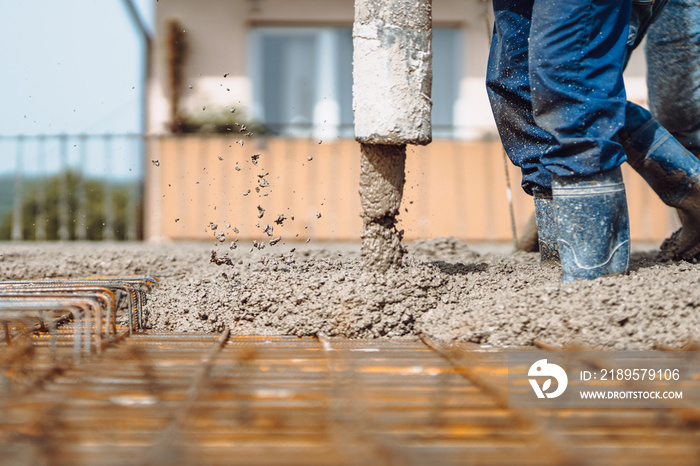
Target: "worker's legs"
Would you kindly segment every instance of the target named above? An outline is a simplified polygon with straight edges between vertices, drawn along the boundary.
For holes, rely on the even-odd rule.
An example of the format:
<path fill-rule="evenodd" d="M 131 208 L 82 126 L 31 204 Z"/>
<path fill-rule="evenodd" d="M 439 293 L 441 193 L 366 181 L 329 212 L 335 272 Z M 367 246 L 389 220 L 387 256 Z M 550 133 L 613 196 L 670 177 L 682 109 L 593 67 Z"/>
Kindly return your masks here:
<path fill-rule="evenodd" d="M 603 275 L 626 272 L 628 266 L 629 250 L 629 226 L 625 193 L 619 167 L 627 158 L 617 139 L 617 133 L 623 128 L 625 121 L 626 96 L 622 77 L 623 63 L 626 55 L 632 0 L 591 0 L 580 2 L 570 2 L 563 0 L 535 0 L 532 10 L 529 55 L 529 72 L 533 113 L 536 124 L 555 138 L 559 144 L 542 156 L 541 162 L 552 174 L 552 190 L 558 234 L 558 243 L 564 281 L 595 278 Z"/>
<path fill-rule="evenodd" d="M 548 162 L 555 175 L 560 196 L 560 206 L 569 205 L 564 210 L 582 210 L 582 205 L 573 206 L 570 201 L 580 194 L 578 189 L 569 190 L 592 172 L 605 169 L 625 158 L 615 136 L 616 128 L 625 127 L 621 134 L 633 164 L 669 205 L 679 204 L 684 224 L 699 228 L 685 228 L 683 243 L 686 252 L 695 247 L 700 226 L 695 200 L 696 185 L 678 184 L 668 176 L 672 171 L 683 170 L 691 176 L 696 168 L 687 165 L 682 153 L 672 151 L 679 145 L 662 137 L 663 129 L 646 114 L 628 111 L 635 108 L 626 102 L 621 81 L 621 68 L 666 0 L 657 0 L 653 4 L 641 0 L 635 3 L 632 18 L 627 17 L 628 10 L 608 1 L 590 2 L 585 8 L 550 0 L 524 2 L 495 0 L 496 23 L 489 65 L 488 89 L 499 130 L 510 158 L 523 169 L 523 186 L 527 192 L 535 192 L 538 229 L 553 227 L 556 231 L 539 231 L 545 239 L 557 236 L 556 224 L 541 221 L 552 213 L 547 173 L 538 159 Z M 626 209 L 621 202 L 624 192 L 616 171 L 582 184 L 589 187 L 597 182 L 617 191 L 616 202 L 601 196 L 596 203 L 617 206 L 597 220 L 605 222 L 605 215 L 622 229 L 617 233 L 606 232 L 607 236 L 620 234 L 619 242 L 613 239 L 606 252 L 619 251 L 618 245 L 625 243 Z M 666 175 L 647 170 L 655 164 L 634 163 L 646 158 L 666 166 Z M 561 218 L 565 233 L 578 223 L 586 224 L 586 218 L 577 219 Z M 583 196 L 599 215 L 594 196 Z M 534 121 L 558 135 L 561 145 Z M 594 239 L 581 237 L 579 232 L 579 243 L 596 243 Z M 577 275 L 573 272 L 569 279 L 591 275 L 588 271 Z M 568 249 L 577 243 L 563 237 Z M 606 251 L 600 250 L 598 259 L 604 258 Z M 533 9 L 536 22 L 532 32 Z M 621 105 L 627 115 L 620 115 Z M 625 33 L 626 22 L 632 23 Z M 644 123 L 645 131 L 637 132 Z M 534 47 L 532 55 L 528 46 Z"/>
<path fill-rule="evenodd" d="M 653 118 L 650 112 L 637 105 L 629 103 L 627 107 L 626 126 L 619 134 L 619 138 L 625 149 L 630 164 L 649 184 L 665 204 L 678 209 L 683 227 L 674 240 L 672 245 L 664 249 L 662 257 L 666 259 L 692 259 L 700 253 L 700 161 Z"/>
<path fill-rule="evenodd" d="M 630 165 L 643 176 L 650 186 L 659 196 L 663 202 L 672 207 L 678 207 L 681 202 L 700 179 L 700 162 L 688 151 L 661 125 L 654 119 L 649 111 L 633 103 L 628 103 L 627 109 L 626 126 L 619 134 L 619 138 L 625 149 Z"/>
<path fill-rule="evenodd" d="M 558 261 L 556 224 L 554 220 L 554 207 L 551 195 L 551 175 L 539 161 L 546 152 L 555 148 L 557 144 L 553 138 L 536 124 L 532 113 L 531 94 L 529 80 L 529 33 L 533 0 L 493 0 L 495 22 L 487 73 L 487 89 L 493 112 L 504 148 L 511 161 L 522 170 L 522 186 L 525 191 L 535 197 L 535 208 L 539 247 L 542 261 Z"/>
<path fill-rule="evenodd" d="M 677 208 L 683 228 L 662 245 L 662 259 L 693 259 L 700 253 L 700 164 L 686 148 L 698 155 L 700 151 L 700 4 L 694 0 L 657 0 L 653 2 L 641 1 L 634 7 L 632 23 L 638 23 L 637 37 L 630 36 L 629 53 L 641 41 L 644 30 L 649 29 L 647 48 L 648 68 L 648 85 L 651 107 L 656 115 L 630 102 L 627 107 L 625 128 L 619 135 L 631 166 L 642 175 L 652 188 L 667 205 Z"/>
<path fill-rule="evenodd" d="M 559 146 L 543 155 L 541 161 L 551 172 L 563 177 L 593 175 L 606 172 L 622 164 L 627 159 L 616 137 L 617 133 L 624 126 L 626 97 L 622 75 L 624 58 L 626 54 L 632 0 L 592 0 L 573 2 L 562 0 L 535 0 L 532 14 L 529 67 L 533 114 L 537 125 L 555 137 Z"/>
<path fill-rule="evenodd" d="M 626 67 L 633 50 L 642 42 L 650 27 L 658 18 L 668 3 L 668 0 L 632 0 L 632 7 L 629 32 L 627 43 L 627 55 L 624 62 Z"/>
<path fill-rule="evenodd" d="M 662 14 L 649 30 L 646 47 L 648 67 L 648 80 L 650 107 L 654 116 L 679 142 L 696 155 L 700 155 L 700 3 L 696 0 L 670 0 Z"/>
<path fill-rule="evenodd" d="M 556 145 L 556 141 L 535 123 L 532 112 L 529 78 L 528 50 L 531 12 L 534 0 L 493 0 L 495 22 L 487 73 L 487 89 L 493 112 L 504 148 L 511 161 L 522 170 L 522 187 L 529 195 L 537 191 L 551 193 L 551 176 L 539 161 L 546 152 Z"/>
<path fill-rule="evenodd" d="M 494 0 L 494 30 L 487 74 L 487 88 L 497 126 L 506 151 L 511 161 L 523 171 L 523 189 L 531 194 L 535 191 L 549 193 L 551 187 L 550 176 L 540 161 L 548 154 L 555 154 L 550 161 L 556 163 L 556 158 L 571 153 L 571 146 L 583 142 L 594 147 L 601 142 L 605 149 L 602 171 L 617 166 L 623 157 L 614 139 L 617 130 L 624 121 L 625 98 L 621 74 L 622 65 L 641 41 L 650 24 L 659 14 L 667 0 L 634 0 L 630 11 L 629 0 L 620 6 L 614 2 L 581 2 L 574 6 L 558 0 Z M 565 119 L 571 126 L 553 134 L 570 140 L 566 148 L 561 148 L 554 137 L 539 127 L 534 118 L 530 76 L 530 43 L 532 16 L 534 7 L 541 17 L 550 21 L 538 24 L 542 44 L 538 44 L 539 58 L 535 65 L 549 64 L 548 68 L 538 67 L 536 79 L 541 105 L 541 119 L 556 119 L 557 109 L 553 102 L 560 102 L 557 113 L 568 115 L 567 104 L 575 106 L 577 119 Z M 572 159 L 563 166 L 578 174 L 591 173 L 591 168 Z M 592 130 L 594 141 L 582 141 L 577 136 L 566 138 L 573 126 L 575 132 Z M 588 48 L 579 47 L 595 31 L 597 37 Z M 560 78 L 559 86 L 565 92 L 557 94 L 557 89 L 546 86 Z M 608 15 L 607 24 L 596 26 L 593 22 Z M 575 59 L 577 55 L 587 54 L 585 63 L 580 63 Z M 560 12 L 571 10 L 567 18 L 562 18 Z M 578 73 L 587 67 L 593 74 Z M 553 30 L 554 37 L 546 37 L 548 30 Z M 615 124 L 606 128 L 606 118 Z M 543 73 L 543 69 L 548 69 L 556 73 Z M 611 96 L 614 108 L 608 108 Z M 606 8 L 615 10 L 609 16 Z M 627 33 L 622 30 L 630 23 Z M 562 35 L 561 40 L 555 37 L 557 33 Z M 573 19 L 576 23 L 562 23 Z M 587 103 L 588 96 L 595 100 Z M 603 73 L 597 73 L 599 66 Z"/>

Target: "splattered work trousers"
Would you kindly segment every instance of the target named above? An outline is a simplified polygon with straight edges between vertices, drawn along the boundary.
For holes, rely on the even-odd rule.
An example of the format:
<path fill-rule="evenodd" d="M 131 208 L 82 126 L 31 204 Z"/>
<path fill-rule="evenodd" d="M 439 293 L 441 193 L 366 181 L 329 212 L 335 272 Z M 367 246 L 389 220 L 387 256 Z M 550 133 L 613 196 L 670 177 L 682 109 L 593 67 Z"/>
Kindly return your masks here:
<path fill-rule="evenodd" d="M 487 73 L 487 90 L 500 135 L 509 159 L 523 170 L 522 186 L 527 193 L 551 191 L 551 172 L 561 176 L 589 176 L 605 172 L 622 164 L 627 158 L 616 135 L 626 126 L 626 114 L 636 106 L 627 101 L 622 74 L 630 54 L 642 39 L 648 27 L 661 10 L 667 0 L 582 0 L 574 2 L 566 0 L 494 0 L 495 23 Z"/>

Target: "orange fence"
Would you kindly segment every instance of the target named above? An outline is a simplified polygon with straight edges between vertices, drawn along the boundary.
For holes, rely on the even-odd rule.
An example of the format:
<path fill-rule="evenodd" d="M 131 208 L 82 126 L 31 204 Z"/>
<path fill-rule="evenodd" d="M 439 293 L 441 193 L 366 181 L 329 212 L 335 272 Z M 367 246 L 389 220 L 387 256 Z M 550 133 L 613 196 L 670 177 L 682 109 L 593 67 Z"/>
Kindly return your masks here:
<path fill-rule="evenodd" d="M 145 239 L 209 239 L 213 237 L 209 222 L 217 224 L 229 240 L 235 238 L 265 240 L 280 236 L 285 240 L 358 240 L 362 226 L 358 191 L 359 169 L 359 145 L 353 140 L 338 140 L 331 142 L 306 139 L 238 139 L 227 137 L 158 137 L 148 141 L 149 164 L 146 169 Z M 437 140 L 425 147 L 408 147 L 406 185 L 399 226 L 408 240 L 452 235 L 464 241 L 513 241 L 502 148 L 498 141 L 471 141 Z M 663 205 L 637 174 L 626 166 L 623 171 L 627 188 L 633 241 L 661 241 L 678 226 L 675 212 Z M 517 231 L 521 231 L 533 209 L 532 199 L 521 191 L 519 170 L 508 163 Z M 263 232 L 266 224 L 274 227 L 272 238 Z M 280 213 L 288 218 L 281 225 L 274 223 Z M 260 153 L 257 165 L 253 164 L 252 156 Z M 258 206 L 265 210 L 261 219 Z M 233 234 L 233 226 L 239 230 L 240 234 Z"/>

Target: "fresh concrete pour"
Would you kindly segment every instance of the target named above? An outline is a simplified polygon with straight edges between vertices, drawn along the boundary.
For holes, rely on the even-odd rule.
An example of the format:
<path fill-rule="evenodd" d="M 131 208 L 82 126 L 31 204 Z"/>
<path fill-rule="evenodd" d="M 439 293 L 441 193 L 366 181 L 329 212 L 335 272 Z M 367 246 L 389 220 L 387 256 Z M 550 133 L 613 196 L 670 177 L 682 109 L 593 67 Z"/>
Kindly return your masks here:
<path fill-rule="evenodd" d="M 322 333 L 331 336 L 357 338 L 416 338 L 420 333 L 444 342 L 461 341 L 500 346 L 532 344 L 537 338 L 553 345 L 580 344 L 595 348 L 650 349 L 656 343 L 678 347 L 700 336 L 700 265 L 686 262 L 659 262 L 655 252 L 633 254 L 628 275 L 562 284 L 559 265 L 540 264 L 538 253 L 478 254 L 456 239 L 442 238 L 402 246 L 396 220 L 403 192 L 406 144 L 430 142 L 429 95 L 423 91 L 430 78 L 429 55 L 417 54 L 418 64 L 407 65 L 412 52 L 392 47 L 388 62 L 408 71 L 399 84 L 412 84 L 400 95 L 387 94 L 394 113 L 385 119 L 382 105 L 372 112 L 371 94 L 355 88 L 361 156 L 360 193 L 363 211 L 362 251 L 357 245 L 319 245 L 291 242 L 284 235 L 283 216 L 279 218 L 280 237 L 263 242 L 234 242 L 227 248 L 218 233 L 211 243 L 148 244 L 144 243 L 60 243 L 4 244 L 0 250 L 0 279 L 21 279 L 107 275 L 160 275 L 161 285 L 149 295 L 147 324 L 154 328 L 191 332 L 219 332 L 228 327 L 234 335 L 283 335 L 312 336 Z M 429 13 L 430 2 L 396 1 L 357 2 L 359 25 L 355 31 L 355 40 L 360 42 L 355 73 L 369 57 L 359 52 L 393 42 L 402 34 L 394 31 L 391 38 L 379 39 L 381 27 L 370 22 L 383 20 L 388 30 L 402 25 L 427 36 L 415 43 L 429 44 L 429 23 L 416 12 Z M 397 77 L 375 64 L 356 76 L 355 85 L 367 87 Z M 256 199 L 246 196 L 253 203 L 265 202 L 262 193 Z M 254 154 L 251 158 L 256 166 L 261 155 Z M 266 207 L 258 203 L 258 212 L 263 213 Z M 214 233 L 217 227 L 212 223 L 207 227 Z"/>
<path fill-rule="evenodd" d="M 386 272 L 389 268 L 401 266 L 403 258 L 404 250 L 401 244 L 402 234 L 396 227 L 405 181 L 406 146 L 361 144 L 360 198 L 363 211 L 362 251 L 363 267 L 368 270 Z"/>
<path fill-rule="evenodd" d="M 32 243 L 3 245 L 0 251 L 0 279 L 149 274 L 161 275 L 161 285 L 147 296 L 148 325 L 154 328 L 191 332 L 217 332 L 228 326 L 233 335 L 282 335 L 313 336 L 320 332 L 330 336 L 357 338 L 416 338 L 420 333 L 445 342 L 462 341 L 499 346 L 532 344 L 536 338 L 555 345 L 579 344 L 594 348 L 651 349 L 655 342 L 678 347 L 700 336 L 700 264 L 656 261 L 656 251 L 632 253 L 630 274 L 562 284 L 559 267 L 540 264 L 538 253 L 476 253 L 463 242 L 444 238 L 407 244 L 403 266 L 380 273 L 363 271 L 359 244 L 328 245 L 289 243 L 250 252 L 249 241 L 232 251 L 217 241 L 202 243 L 146 244 Z M 216 256 L 229 258 L 222 266 L 210 261 L 212 248 Z"/>
<path fill-rule="evenodd" d="M 361 162 L 360 195 L 363 210 L 362 263 L 365 269 L 383 272 L 401 265 L 404 252 L 401 243 L 402 235 L 396 226 L 405 180 L 406 144 L 429 144 L 431 137 L 432 33 L 432 17 L 431 0 L 356 0 L 353 33 L 353 103 L 356 139 L 361 143 Z"/>

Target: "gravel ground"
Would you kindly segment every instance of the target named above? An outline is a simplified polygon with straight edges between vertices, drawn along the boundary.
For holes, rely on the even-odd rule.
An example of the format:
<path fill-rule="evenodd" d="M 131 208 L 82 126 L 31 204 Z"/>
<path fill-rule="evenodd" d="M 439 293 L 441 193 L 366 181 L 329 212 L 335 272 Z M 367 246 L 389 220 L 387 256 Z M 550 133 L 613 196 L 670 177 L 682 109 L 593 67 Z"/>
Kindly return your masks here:
<path fill-rule="evenodd" d="M 464 341 L 496 346 L 530 345 L 536 338 L 555 345 L 579 344 L 591 347 L 623 349 L 649 349 L 655 343 L 677 346 L 700 339 L 700 265 L 683 262 L 657 262 L 654 251 L 633 253 L 629 275 L 603 278 L 593 281 L 562 284 L 558 268 L 538 263 L 538 253 L 508 253 L 508 248 L 480 253 L 457 240 L 444 238 L 409 244 L 404 266 L 384 274 L 362 273 L 359 244 L 280 244 L 260 250 L 241 244 L 235 250 L 209 243 L 130 244 L 120 243 L 0 243 L 0 279 L 105 275 L 148 274 L 161 276 L 161 286 L 148 297 L 148 322 L 151 327 L 186 332 L 216 332 L 228 325 L 236 335 L 313 335 L 318 332 L 355 338 L 415 338 L 419 332 L 445 342 Z"/>

